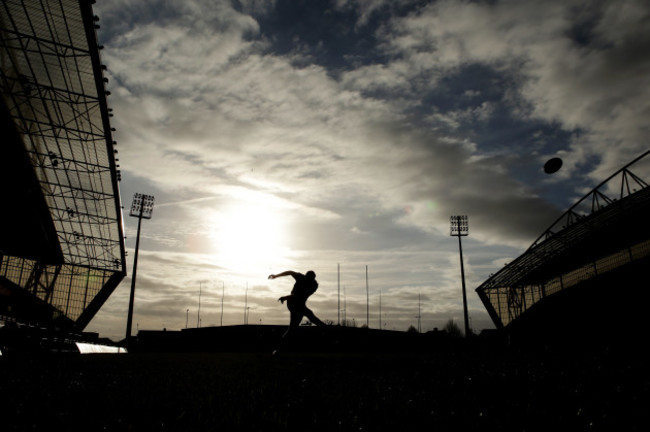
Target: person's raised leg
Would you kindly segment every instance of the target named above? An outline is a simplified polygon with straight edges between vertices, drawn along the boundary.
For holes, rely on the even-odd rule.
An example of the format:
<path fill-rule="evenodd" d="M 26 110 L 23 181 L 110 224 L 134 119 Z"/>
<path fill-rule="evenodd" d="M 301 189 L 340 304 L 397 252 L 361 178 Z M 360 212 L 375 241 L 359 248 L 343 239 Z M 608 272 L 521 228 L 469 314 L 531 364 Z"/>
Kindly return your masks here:
<path fill-rule="evenodd" d="M 310 322 L 318 326 L 325 326 L 326 324 L 319 319 L 309 308 L 305 307 L 304 310 L 304 315 L 308 318 Z"/>

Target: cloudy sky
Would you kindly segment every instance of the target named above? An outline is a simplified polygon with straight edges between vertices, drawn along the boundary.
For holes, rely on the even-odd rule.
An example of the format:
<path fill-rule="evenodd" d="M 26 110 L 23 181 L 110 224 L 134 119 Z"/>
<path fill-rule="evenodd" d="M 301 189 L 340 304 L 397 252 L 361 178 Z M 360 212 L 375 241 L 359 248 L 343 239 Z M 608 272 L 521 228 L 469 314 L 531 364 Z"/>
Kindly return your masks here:
<path fill-rule="evenodd" d="M 474 290 L 507 262 L 517 257 L 573 202 L 647 148 L 650 103 L 650 4 L 641 0 L 595 1 L 321 0 L 101 0 L 94 6 L 102 27 L 97 31 L 105 65 L 122 176 L 121 191 L 125 209 L 128 275 L 86 330 L 121 339 L 125 333 L 137 220 L 127 215 L 134 192 L 155 195 L 153 218 L 143 222 L 138 265 L 134 330 L 195 327 L 199 325 L 288 324 L 288 311 L 276 301 L 291 290 L 292 278 L 266 280 L 269 273 L 315 270 L 321 287 L 308 303 L 320 318 L 336 322 L 340 317 L 365 325 L 367 285 L 371 327 L 404 330 L 420 321 L 423 332 L 463 318 L 458 238 L 449 236 L 449 217 L 458 214 L 469 215 L 470 234 L 462 239 L 471 324 L 477 330 L 493 326 Z M 542 172 L 543 163 L 553 156 L 564 160 L 561 170 L 551 176 Z"/>

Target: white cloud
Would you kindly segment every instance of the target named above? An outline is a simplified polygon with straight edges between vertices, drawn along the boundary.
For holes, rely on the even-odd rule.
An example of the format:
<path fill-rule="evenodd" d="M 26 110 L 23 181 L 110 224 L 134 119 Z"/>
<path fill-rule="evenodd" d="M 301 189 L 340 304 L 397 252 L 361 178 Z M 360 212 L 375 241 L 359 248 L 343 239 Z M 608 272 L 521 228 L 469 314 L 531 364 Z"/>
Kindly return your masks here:
<path fill-rule="evenodd" d="M 649 114 L 650 62 L 645 54 L 650 46 L 650 34 L 646 25 L 650 7 L 639 1 L 588 3 L 579 1 L 534 3 L 514 1 L 491 3 L 464 2 L 449 0 L 433 3 L 417 14 L 398 19 L 385 35 L 385 45 L 402 65 L 406 58 L 410 66 L 401 70 L 412 71 L 411 79 L 424 69 L 434 71 L 451 70 L 465 64 L 482 63 L 509 69 L 522 79 L 521 94 L 532 106 L 532 116 L 559 123 L 569 130 L 578 128 L 588 135 L 576 141 L 572 151 L 580 154 L 595 155 L 605 160 L 593 178 L 599 178 L 641 153 L 647 130 L 644 120 Z M 579 13 L 589 13 L 598 19 L 592 31 L 593 43 L 583 46 L 568 37 L 574 25 L 579 25 Z M 365 88 L 385 82 L 383 74 L 376 74 L 376 81 L 365 76 Z"/>

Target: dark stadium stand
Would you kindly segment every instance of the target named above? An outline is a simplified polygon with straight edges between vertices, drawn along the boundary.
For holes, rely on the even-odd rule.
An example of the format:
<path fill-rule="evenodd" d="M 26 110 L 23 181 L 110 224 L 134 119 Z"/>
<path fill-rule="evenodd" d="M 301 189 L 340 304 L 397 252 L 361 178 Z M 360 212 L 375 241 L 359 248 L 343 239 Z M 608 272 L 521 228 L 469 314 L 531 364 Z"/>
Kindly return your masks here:
<path fill-rule="evenodd" d="M 0 123 L 4 142 L 0 149 L 0 187 L 5 205 L 0 213 L 0 324 L 6 324 L 2 335 L 12 328 L 65 329 L 70 332 L 81 332 L 126 274 L 124 237 L 115 144 L 109 120 L 106 85 L 96 36 L 97 20 L 92 11 L 92 0 L 62 0 L 55 2 L 2 2 L 0 9 Z"/>
<path fill-rule="evenodd" d="M 640 173 L 649 174 L 647 152 L 619 170 L 579 200 L 547 229 L 526 252 L 507 265 L 476 289 L 497 328 L 507 329 L 521 339 L 572 340 L 588 339 L 594 341 L 606 337 L 610 341 L 624 334 L 638 334 L 647 328 L 642 309 L 648 304 L 647 269 L 650 258 L 650 189 Z"/>

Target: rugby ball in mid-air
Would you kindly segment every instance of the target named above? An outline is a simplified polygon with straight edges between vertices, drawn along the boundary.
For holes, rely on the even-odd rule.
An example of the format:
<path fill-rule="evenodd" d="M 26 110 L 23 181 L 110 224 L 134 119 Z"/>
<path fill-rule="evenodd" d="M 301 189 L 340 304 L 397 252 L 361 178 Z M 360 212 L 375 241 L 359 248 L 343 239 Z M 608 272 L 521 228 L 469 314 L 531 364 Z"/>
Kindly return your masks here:
<path fill-rule="evenodd" d="M 544 165 L 544 172 L 547 174 L 551 174 L 556 172 L 561 168 L 563 163 L 562 159 L 556 157 L 548 160 Z"/>

